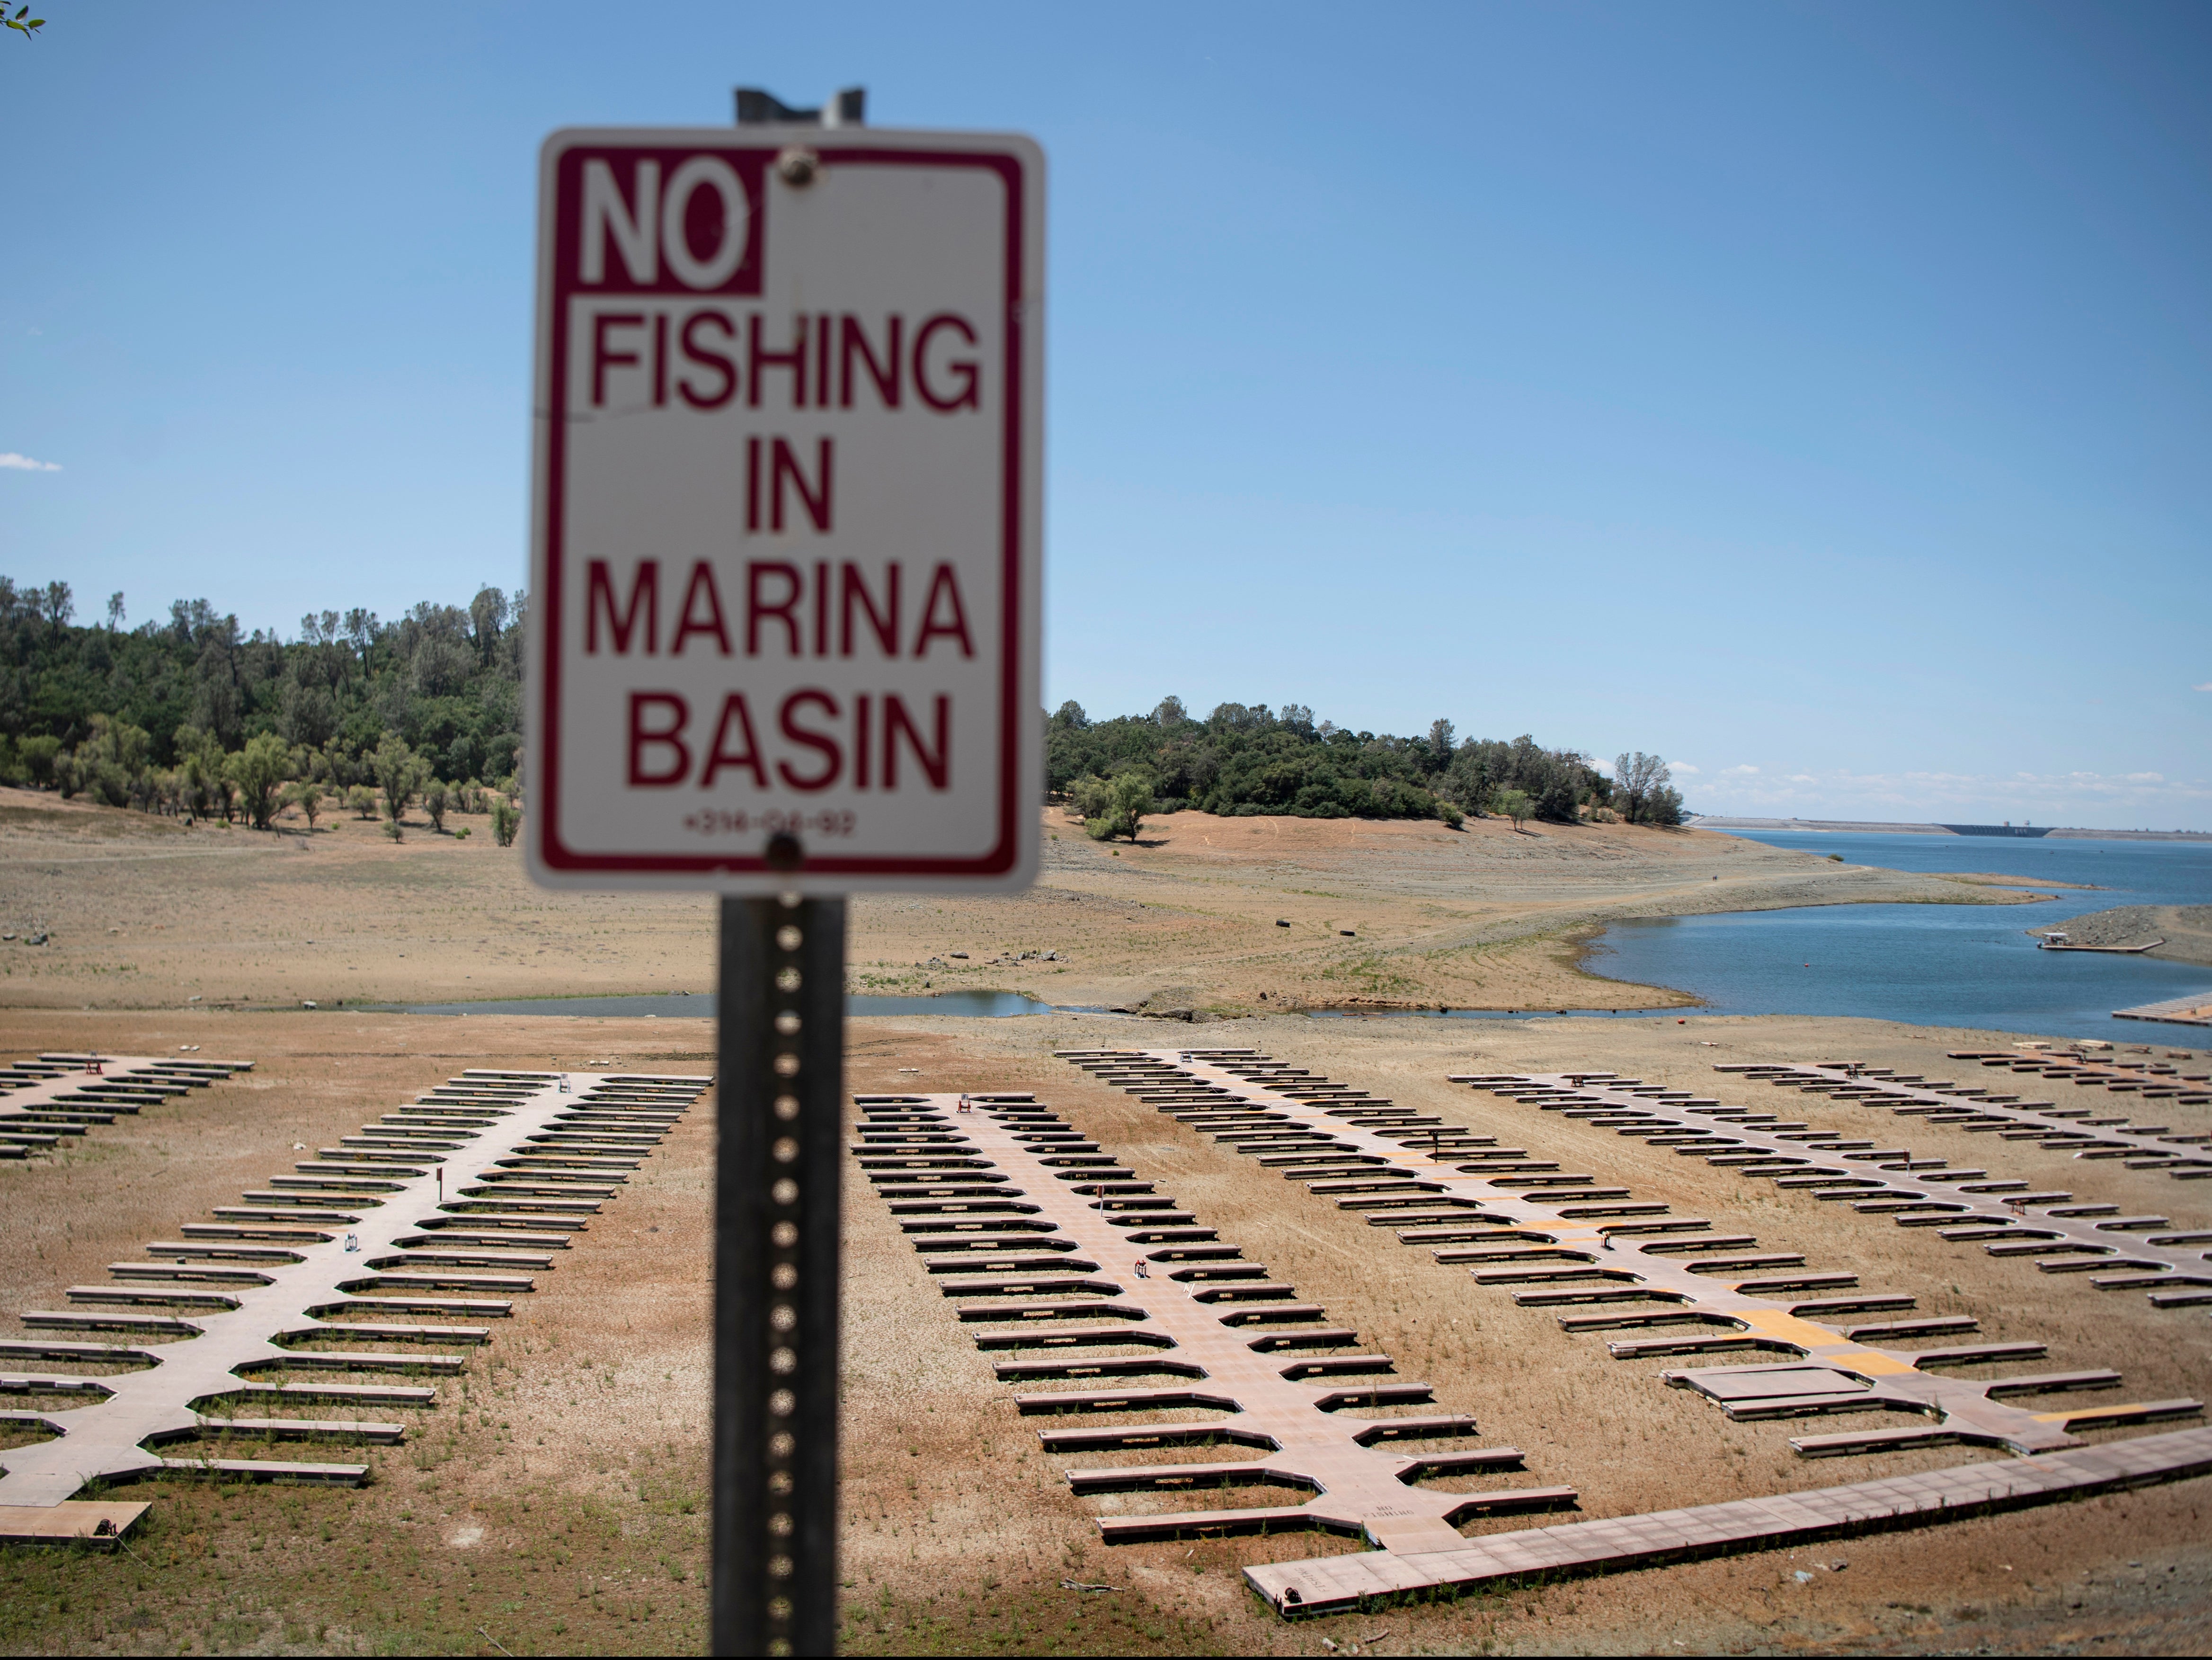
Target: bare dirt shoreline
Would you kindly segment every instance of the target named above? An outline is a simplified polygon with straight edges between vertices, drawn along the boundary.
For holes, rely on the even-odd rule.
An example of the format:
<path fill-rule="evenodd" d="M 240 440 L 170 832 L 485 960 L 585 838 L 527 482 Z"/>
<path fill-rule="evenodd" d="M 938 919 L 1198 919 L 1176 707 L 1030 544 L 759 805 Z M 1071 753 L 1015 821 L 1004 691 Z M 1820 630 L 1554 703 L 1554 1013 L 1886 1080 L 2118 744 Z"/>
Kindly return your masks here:
<path fill-rule="evenodd" d="M 1219 1018 L 1206 1041 L 1253 1046 L 1584 1169 L 1945 1313 L 1972 1312 L 1989 1336 L 2047 1341 L 2052 1366 L 2116 1366 L 2136 1399 L 2209 1393 L 2212 1325 L 2029 1268 L 1447 1085 L 1449 1072 L 1597 1067 L 1739 1099 L 1715 1061 L 1848 1058 L 1946 1076 L 1945 1049 L 2010 1046 L 2014 1036 L 1788 1017 L 1745 1020 L 1672 1012 L 1600 1021 L 1309 1020 L 1274 1011 L 1345 1003 L 1627 1006 L 1636 990 L 1577 974 L 1573 938 L 1614 916 L 1864 900 L 2012 903 L 2015 891 L 1844 866 L 1710 834 L 1251 820 L 1176 815 L 1139 847 L 1101 848 L 1051 814 L 1044 879 L 1019 899 L 869 898 L 854 905 L 854 989 L 982 988 Z M 389 842 L 357 820 L 308 838 L 180 827 L 0 793 L 0 1051 L 177 1049 L 255 1058 L 254 1073 L 99 1130 L 57 1156 L 0 1166 L 0 1329 L 287 1165 L 465 1067 L 494 1064 L 711 1072 L 710 1021 L 378 1014 L 359 1002 L 710 989 L 711 906 L 686 898 L 542 894 L 484 832 Z M 1306 1535 L 1104 1549 L 1092 1501 L 1076 1499 L 866 1183 L 847 1175 L 844 1647 L 854 1652 L 1318 1652 L 1329 1641 L 1393 1651 L 2202 1651 L 2212 1625 L 2203 1481 L 1799 1554 L 1771 1553 L 1297 1627 L 1276 1620 L 1243 1590 L 1242 1565 L 1354 1547 Z M 154 1485 L 155 1521 L 131 1557 L 0 1551 L 0 1651 L 667 1651 L 703 1645 L 711 1096 L 430 1411 L 361 1492 Z M 850 1091 L 1030 1089 L 1415 1377 L 1597 1516 L 1830 1484 L 1972 1453 L 1802 1462 L 1787 1450 L 1790 1425 L 1733 1425 L 1703 1402 L 1383 1235 L 1051 1056 L 1055 1048 L 1188 1042 L 1180 1024 L 1125 1016 L 854 1020 L 847 1036 Z M 1916 1122 L 1914 1147 L 2212 1228 L 2212 1190 Z M 1844 1128 L 1853 1108 L 1790 1106 Z M 2204 1108 L 2182 1108 L 2176 1128 L 2212 1128 Z"/>
<path fill-rule="evenodd" d="M 1308 1535 L 1105 1549 L 1091 1524 L 1100 1501 L 1075 1499 L 1022 1418 L 868 1184 L 847 1175 L 845 1551 L 848 1651 L 1310 1653 L 1389 1632 L 1394 1651 L 1770 1652 L 1784 1650 L 2198 1652 L 2212 1614 L 2206 1482 L 1804 1551 L 1769 1553 L 1299 1627 L 1283 1624 L 1243 1591 L 1242 1565 L 1356 1547 Z M 708 1232 L 714 1112 L 702 1105 L 473 1366 L 409 1432 L 418 1453 L 376 1454 L 377 1482 L 356 1493 L 156 1484 L 155 1524 L 134 1560 L 0 1552 L 0 1649 L 142 1653 L 149 1646 L 400 1652 L 484 1647 L 478 1627 L 510 1651 L 668 1651 L 702 1642 Z M 1528 1456 L 1529 1480 L 1576 1486 L 1584 1515 L 1607 1515 L 1826 1484 L 1976 1456 L 1956 1450 L 1806 1463 L 1787 1450 L 1792 1424 L 1734 1425 L 1697 1398 L 1485 1288 L 1052 1057 L 1054 1048 L 1155 1044 L 1176 1028 L 1125 1017 L 854 1021 L 848 1039 L 849 1089 L 1030 1089 L 1417 1378 Z M 1973 1313 L 1988 1337 L 2045 1340 L 2052 1368 L 2112 1365 L 2134 1399 L 2206 1394 L 2212 1338 L 2204 1321 L 1789 1193 L 1444 1083 L 1449 1071 L 1596 1066 L 1740 1099 L 1716 1061 L 1850 1058 L 1945 1076 L 1945 1048 L 1997 1046 L 2008 1037 L 1854 1021 L 1659 1017 L 1516 1022 L 1255 1019 L 1217 1026 L 1208 1037 L 1249 1045 L 1559 1158 L 1880 1287 L 1913 1292 L 1925 1313 Z M 0 1049 L 175 1047 L 258 1058 L 253 1075 L 103 1129 L 59 1158 L 0 1167 L 0 1315 L 44 1305 L 288 1161 L 468 1064 L 709 1070 L 709 1022 L 181 1012 L 0 1011 Z M 2064 1184 L 2189 1228 L 2212 1225 L 2212 1195 L 2164 1178 L 1916 1124 L 1915 1149 Z M 1791 1106 L 1861 1131 L 1857 1109 Z M 1066 1578 L 1121 1587 L 1111 1595 L 1066 1591 Z"/>
<path fill-rule="evenodd" d="M 2097 946 L 2132 946 L 2161 941 L 2142 954 L 2174 961 L 2212 967 L 2212 906 L 2160 905 L 2121 907 L 2070 918 L 2063 927 L 2072 944 Z"/>
<path fill-rule="evenodd" d="M 1341 1006 L 1497 1008 L 1677 1006 L 1685 995 L 1583 975 L 1579 946 L 1614 919 L 1850 903 L 2009 903 L 2032 900 L 2036 890 L 1844 864 L 1711 832 L 1472 820 L 1459 832 L 1432 822 L 1236 818 L 1185 812 L 1150 820 L 1141 845 L 1094 843 L 1057 811 L 1047 810 L 1041 879 L 1028 893 L 994 898 L 866 895 L 853 902 L 849 983 L 854 992 L 1019 991 L 1058 1006 L 1243 1013 Z M 343 817 L 274 834 L 179 824 L 25 791 L 0 789 L 0 1002 L 20 1006 L 149 1008 L 198 1000 L 251 1007 L 709 991 L 714 909 L 706 899 L 669 894 L 554 895 L 530 885 L 517 850 L 496 848 L 483 822 L 449 815 L 447 835 L 412 822 L 397 845 L 374 823 Z"/>

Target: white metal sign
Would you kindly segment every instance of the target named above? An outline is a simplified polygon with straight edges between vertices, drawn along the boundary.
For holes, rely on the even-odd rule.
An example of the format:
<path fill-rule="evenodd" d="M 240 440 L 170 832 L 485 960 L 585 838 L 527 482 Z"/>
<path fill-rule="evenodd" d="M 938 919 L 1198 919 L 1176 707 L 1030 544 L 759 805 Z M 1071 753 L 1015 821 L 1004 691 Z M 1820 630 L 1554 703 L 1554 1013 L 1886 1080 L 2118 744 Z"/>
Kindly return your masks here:
<path fill-rule="evenodd" d="M 552 885 L 684 887 L 729 892 L 1024 885 L 1035 871 L 1042 745 L 1039 683 L 1042 155 L 1025 137 L 856 129 L 744 127 L 708 130 L 568 130 L 550 137 L 542 155 L 526 838 L 532 874 Z"/>

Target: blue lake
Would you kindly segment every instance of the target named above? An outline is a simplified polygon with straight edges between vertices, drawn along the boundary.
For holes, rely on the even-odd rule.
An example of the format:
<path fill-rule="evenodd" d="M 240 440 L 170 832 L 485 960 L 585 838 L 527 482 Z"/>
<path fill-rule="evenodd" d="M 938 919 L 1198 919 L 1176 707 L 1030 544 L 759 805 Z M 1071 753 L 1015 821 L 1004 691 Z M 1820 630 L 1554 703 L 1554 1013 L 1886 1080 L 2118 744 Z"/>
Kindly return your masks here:
<path fill-rule="evenodd" d="M 2098 891 L 2056 891 L 2051 902 L 2025 906 L 1846 905 L 1621 922 L 1608 928 L 1585 966 L 1601 976 L 1689 991 L 1715 1013 L 1840 1015 L 2063 1037 L 2203 1046 L 2203 1030 L 2113 1020 L 2112 1010 L 2212 991 L 2212 969 L 2135 957 L 2041 952 L 2026 930 L 2060 926 L 2073 915 L 2130 904 L 2212 904 L 2212 848 L 2197 843 L 1821 832 L 1737 831 L 1747 839 L 1907 872 L 1992 872 L 2044 881 L 2094 885 Z"/>
<path fill-rule="evenodd" d="M 2112 1010 L 2212 991 L 2212 970 L 2142 958 L 2039 952 L 2027 929 L 2057 927 L 2073 915 L 2129 904 L 2212 904 L 2212 848 L 2203 844 L 1753 830 L 1745 838 L 1901 871 L 1993 873 L 2094 886 L 2033 905 L 1846 905 L 1622 922 L 1607 929 L 1586 965 L 1600 976 L 1688 991 L 1714 1013 L 1846 1015 L 2038 1035 L 2203 1046 L 2202 1030 L 2113 1020 Z M 713 1018 L 714 997 L 701 994 L 453 1002 L 406 1006 L 406 1012 Z M 849 995 L 848 1015 L 1004 1017 L 1054 1012 L 1054 1006 L 1006 991 L 956 991 L 927 996 Z M 1455 1018 L 1538 1018 L 1552 1012 L 1450 1011 Z"/>

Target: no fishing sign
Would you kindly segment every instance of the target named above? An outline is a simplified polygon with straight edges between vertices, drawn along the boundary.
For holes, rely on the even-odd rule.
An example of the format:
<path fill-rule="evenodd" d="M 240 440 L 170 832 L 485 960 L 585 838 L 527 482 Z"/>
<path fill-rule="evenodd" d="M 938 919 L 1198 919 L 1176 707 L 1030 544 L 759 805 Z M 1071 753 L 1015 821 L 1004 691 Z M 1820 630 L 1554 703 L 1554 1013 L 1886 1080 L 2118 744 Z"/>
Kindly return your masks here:
<path fill-rule="evenodd" d="M 1041 794 L 1040 629 L 1042 156 L 1024 137 L 833 127 L 771 133 L 738 129 L 565 130 L 543 149 L 538 304 L 526 843 L 533 875 L 556 886 L 693 888 L 734 894 L 891 888 L 1018 888 L 1032 879 Z"/>

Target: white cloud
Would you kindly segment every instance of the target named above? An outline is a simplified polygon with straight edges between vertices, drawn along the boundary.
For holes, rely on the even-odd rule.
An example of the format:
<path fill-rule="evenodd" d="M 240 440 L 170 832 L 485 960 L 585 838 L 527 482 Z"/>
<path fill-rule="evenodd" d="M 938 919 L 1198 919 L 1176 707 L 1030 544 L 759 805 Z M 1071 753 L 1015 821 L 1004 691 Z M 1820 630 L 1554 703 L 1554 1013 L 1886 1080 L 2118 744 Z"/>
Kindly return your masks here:
<path fill-rule="evenodd" d="M 59 464 L 40 461 L 17 453 L 5 452 L 0 453 L 0 469 L 9 469 L 33 471 L 54 471 L 62 470 Z"/>
<path fill-rule="evenodd" d="M 2201 692 L 2212 692 L 2212 681 L 2194 684 L 2192 690 Z"/>
<path fill-rule="evenodd" d="M 1693 764 L 1684 763 L 1672 763 L 1670 766 L 1671 772 L 1689 775 L 1698 775 L 1701 769 Z"/>
<path fill-rule="evenodd" d="M 1722 776 L 1748 776 L 1759 774 L 1761 770 L 1757 765 L 1740 764 L 1736 766 L 1723 769 Z"/>

